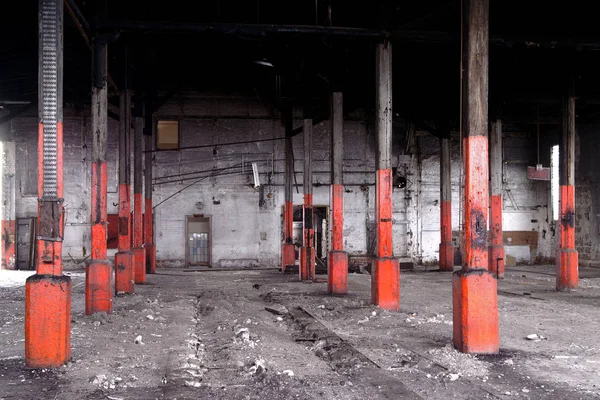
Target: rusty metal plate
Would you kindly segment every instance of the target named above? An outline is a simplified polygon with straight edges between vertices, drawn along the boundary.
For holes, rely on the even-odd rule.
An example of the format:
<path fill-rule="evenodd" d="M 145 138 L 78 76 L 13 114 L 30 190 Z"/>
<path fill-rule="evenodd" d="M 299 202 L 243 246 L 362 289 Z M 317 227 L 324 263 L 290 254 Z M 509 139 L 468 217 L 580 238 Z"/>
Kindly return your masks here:
<path fill-rule="evenodd" d="M 62 203 L 58 200 L 40 200 L 39 205 L 39 228 L 38 237 L 43 240 L 58 241 L 62 241 L 61 232 L 61 224 L 63 208 Z"/>

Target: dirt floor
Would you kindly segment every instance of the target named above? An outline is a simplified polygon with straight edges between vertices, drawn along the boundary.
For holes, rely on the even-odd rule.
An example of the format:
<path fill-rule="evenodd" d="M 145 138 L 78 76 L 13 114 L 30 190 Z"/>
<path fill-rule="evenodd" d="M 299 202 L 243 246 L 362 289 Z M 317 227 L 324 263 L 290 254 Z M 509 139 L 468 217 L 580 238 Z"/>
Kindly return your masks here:
<path fill-rule="evenodd" d="M 135 295 L 115 297 L 113 315 L 84 316 L 84 271 L 69 272 L 73 280 L 72 363 L 55 370 L 29 370 L 24 368 L 24 272 L 0 271 L 0 399 L 428 399 L 600 399 L 600 269 L 581 269 L 580 289 L 569 293 L 555 293 L 553 266 L 521 266 L 507 270 L 507 276 L 499 285 L 499 308 L 501 328 L 501 354 L 494 356 L 463 355 L 452 348 L 451 274 L 423 269 L 402 272 L 401 312 L 386 312 L 370 305 L 370 275 L 350 274 L 348 296 L 333 297 L 326 294 L 325 275 L 320 275 L 317 283 L 300 283 L 296 276 L 283 275 L 275 270 L 203 271 L 187 269 L 161 269 L 157 275 L 148 275 L 148 284 L 137 286 Z M 538 334 L 542 340 L 527 340 L 530 334 Z"/>

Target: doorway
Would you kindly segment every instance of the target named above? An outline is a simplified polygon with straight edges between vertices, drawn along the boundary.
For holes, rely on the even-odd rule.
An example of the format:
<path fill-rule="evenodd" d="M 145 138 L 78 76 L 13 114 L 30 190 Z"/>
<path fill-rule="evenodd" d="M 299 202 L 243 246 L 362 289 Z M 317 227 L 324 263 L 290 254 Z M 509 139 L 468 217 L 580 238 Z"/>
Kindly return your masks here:
<path fill-rule="evenodd" d="M 317 273 L 326 273 L 327 269 L 327 257 L 329 249 L 328 206 L 313 205 L 314 244 L 316 257 L 316 269 Z M 293 241 L 296 245 L 296 259 L 299 259 L 299 249 L 303 244 L 303 205 L 295 205 L 293 215 Z"/>
<path fill-rule="evenodd" d="M 211 263 L 211 221 L 210 217 L 193 215 L 195 216 L 186 216 L 186 266 L 195 265 L 200 265 L 209 266 Z"/>
<path fill-rule="evenodd" d="M 37 218 L 34 217 L 30 218 L 17 218 L 17 225 L 16 258 L 16 269 L 21 270 L 31 270 L 35 268 L 34 261 L 36 246 L 36 239 L 35 241 L 36 234 Z"/>

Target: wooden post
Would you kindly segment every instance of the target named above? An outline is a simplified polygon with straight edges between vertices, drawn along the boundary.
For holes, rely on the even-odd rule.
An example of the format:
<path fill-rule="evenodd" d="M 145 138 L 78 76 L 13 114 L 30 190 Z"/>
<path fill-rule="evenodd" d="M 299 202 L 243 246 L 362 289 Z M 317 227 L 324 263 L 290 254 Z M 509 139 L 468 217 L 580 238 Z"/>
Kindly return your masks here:
<path fill-rule="evenodd" d="M 97 312 L 103 312 L 112 313 L 113 282 L 112 277 L 112 265 L 107 258 L 107 162 L 106 164 L 108 124 L 107 103 L 107 43 L 102 39 L 94 38 L 93 67 L 92 108 L 92 145 L 91 220 L 91 261 L 86 264 L 86 302 L 85 311 L 87 316 Z"/>
<path fill-rule="evenodd" d="M 454 246 L 452 240 L 452 193 L 451 170 L 451 141 L 449 135 L 440 139 L 440 225 L 441 233 L 439 249 L 439 265 L 441 271 L 448 271 L 452 272 L 454 269 Z"/>
<path fill-rule="evenodd" d="M 575 96 L 574 83 L 572 79 L 568 85 L 568 92 L 563 104 L 562 132 L 559 155 L 560 159 L 560 225 L 559 229 L 560 235 L 559 249 L 556 259 L 557 263 L 556 274 L 556 289 L 561 291 L 577 288 L 579 279 L 578 268 L 578 253 L 575 247 L 575 137 L 576 133 L 575 126 Z"/>
<path fill-rule="evenodd" d="M 144 234 L 145 238 L 144 242 L 144 246 L 146 254 L 147 273 L 152 274 L 156 274 L 156 247 L 153 240 L 154 224 L 152 202 L 152 194 L 153 190 L 152 183 L 152 174 L 153 170 L 152 161 L 152 153 L 145 153 L 144 185 L 145 205 Z M 145 150 L 153 150 L 154 135 L 154 125 L 152 122 L 152 126 L 147 127 L 149 134 L 145 134 Z M 152 121 L 151 115 L 146 121 Z"/>
<path fill-rule="evenodd" d="M 293 190 L 294 166 L 292 142 L 293 128 L 293 104 L 288 100 L 284 106 L 284 114 L 283 116 L 285 128 L 285 158 L 284 191 L 284 242 L 282 245 L 282 263 L 281 268 L 284 273 L 290 272 L 294 267 L 296 260 L 295 246 L 293 243 Z"/>
<path fill-rule="evenodd" d="M 498 116 L 492 124 L 489 141 L 490 153 L 489 161 L 490 167 L 490 235 L 489 260 L 489 270 L 500 278 L 504 278 L 504 254 L 503 239 L 502 216 L 503 209 L 502 196 L 502 121 Z"/>
<path fill-rule="evenodd" d="M 131 121 L 131 94 L 129 90 L 125 89 L 120 93 L 119 148 L 119 208 L 118 212 L 119 216 L 118 229 L 118 251 L 115 255 L 115 289 L 117 293 L 132 294 L 135 292 L 134 276 L 135 276 L 134 259 L 134 254 L 131 248 L 131 215 L 131 191 L 130 176 L 131 170 L 130 166 Z M 123 86 L 127 87 L 127 83 Z"/>
<path fill-rule="evenodd" d="M 344 126 L 343 103 L 343 95 L 341 91 L 334 91 L 331 95 L 331 110 L 330 114 L 331 128 L 331 191 L 330 198 L 332 234 L 332 250 L 329 254 L 328 271 L 328 293 L 333 294 L 343 294 L 347 293 L 348 266 L 348 254 L 344 250 L 343 230 L 344 224 L 344 214 L 343 197 L 344 193 L 343 178 L 343 140 Z"/>
<path fill-rule="evenodd" d="M 465 133 L 463 141 L 463 156 L 465 180 L 464 199 L 464 257 L 462 270 L 453 274 L 453 323 L 454 345 L 459 351 L 467 353 L 497 353 L 499 349 L 497 294 L 497 282 L 495 276 L 488 269 L 488 253 L 487 230 L 489 198 L 488 191 L 488 83 L 489 35 L 489 0 L 465 0 L 465 48 L 466 96 L 464 100 L 464 121 Z"/>
<path fill-rule="evenodd" d="M 136 97 L 134 125 L 134 203 L 133 226 L 133 248 L 135 264 L 135 284 L 142 284 L 146 282 L 146 254 L 143 245 L 143 157 L 143 146 L 144 108 L 140 98 L 140 94 L 136 92 Z"/>
<path fill-rule="evenodd" d="M 377 154 L 376 189 L 376 210 L 377 240 L 376 257 L 373 264 L 371 277 L 372 285 L 371 291 L 372 303 L 388 310 L 398 310 L 400 306 L 400 278 L 399 261 L 393 256 L 392 229 L 392 186 L 393 182 L 392 169 L 392 43 L 387 40 L 377 45 L 376 50 L 376 129 L 378 141 Z"/>
<path fill-rule="evenodd" d="M 315 280 L 315 264 L 314 231 L 313 220 L 314 222 L 312 179 L 312 147 L 313 127 L 311 103 L 307 102 L 304 106 L 304 124 L 303 128 L 304 140 L 304 167 L 303 184 L 304 194 L 303 219 L 304 223 L 303 232 L 304 242 L 300 254 L 300 280 Z"/>

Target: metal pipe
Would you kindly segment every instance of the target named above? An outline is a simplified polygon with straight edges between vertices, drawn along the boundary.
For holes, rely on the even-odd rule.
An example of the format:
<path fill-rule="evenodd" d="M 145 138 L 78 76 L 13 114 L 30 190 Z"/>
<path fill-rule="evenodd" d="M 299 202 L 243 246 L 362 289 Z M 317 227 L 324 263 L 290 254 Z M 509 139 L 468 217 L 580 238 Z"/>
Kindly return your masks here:
<path fill-rule="evenodd" d="M 39 36 L 38 57 L 39 72 L 38 97 L 38 218 L 36 274 L 29 277 L 25 285 L 25 365 L 29 368 L 52 368 L 61 366 L 71 359 L 70 333 L 71 329 L 71 298 L 72 286 L 70 277 L 63 275 L 62 243 L 64 236 L 63 165 L 63 51 L 64 45 L 63 36 L 64 16 L 62 0 L 39 0 L 38 5 Z"/>

